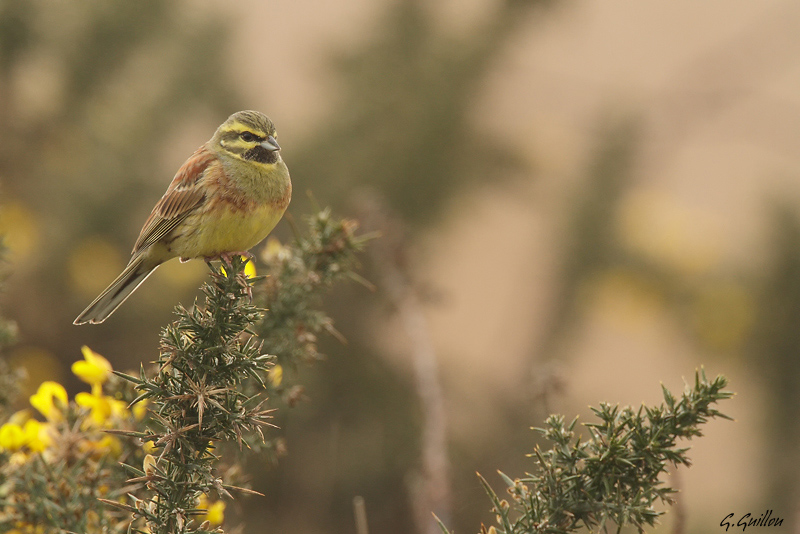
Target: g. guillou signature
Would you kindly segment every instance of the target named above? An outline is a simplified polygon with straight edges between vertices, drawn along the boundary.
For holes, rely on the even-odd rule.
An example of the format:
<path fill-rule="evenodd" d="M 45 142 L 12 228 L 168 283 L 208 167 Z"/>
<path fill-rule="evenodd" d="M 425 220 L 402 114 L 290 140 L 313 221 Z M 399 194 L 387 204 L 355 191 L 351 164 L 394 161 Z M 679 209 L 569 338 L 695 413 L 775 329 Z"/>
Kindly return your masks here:
<path fill-rule="evenodd" d="M 748 513 L 742 516 L 736 523 L 732 523 L 736 514 L 732 513 L 728 514 L 721 522 L 719 526 L 724 527 L 726 532 L 731 526 L 736 527 L 741 527 L 743 533 L 747 527 L 768 527 L 781 526 L 784 518 L 772 517 L 773 510 L 768 510 L 758 517 L 753 517 L 751 513 Z"/>

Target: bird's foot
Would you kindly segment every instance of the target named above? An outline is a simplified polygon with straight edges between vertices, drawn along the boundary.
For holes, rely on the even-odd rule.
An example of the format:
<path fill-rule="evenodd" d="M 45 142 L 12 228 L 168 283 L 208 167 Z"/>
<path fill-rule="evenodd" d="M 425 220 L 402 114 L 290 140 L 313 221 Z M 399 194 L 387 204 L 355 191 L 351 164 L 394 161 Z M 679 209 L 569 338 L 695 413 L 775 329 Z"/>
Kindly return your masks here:
<path fill-rule="evenodd" d="M 221 261 L 225 264 L 232 266 L 232 259 L 236 256 L 242 256 L 251 261 L 255 261 L 255 256 L 248 251 L 235 251 L 233 252 L 224 252 L 217 255 L 203 256 L 202 259 L 207 263 L 217 260 Z M 182 258 L 181 261 L 185 261 Z"/>
<path fill-rule="evenodd" d="M 224 252 L 217 256 L 203 257 L 210 268 L 212 260 L 216 260 L 218 259 L 223 262 L 223 266 L 224 272 L 233 272 L 232 259 L 237 256 L 245 257 L 249 261 L 255 261 L 255 256 L 248 251 L 234 251 L 230 252 Z M 249 283 L 245 282 L 245 291 L 251 303 L 253 299 L 252 285 L 251 287 Z"/>
<path fill-rule="evenodd" d="M 247 251 L 234 251 L 232 252 L 225 252 L 219 255 L 220 259 L 230 265 L 233 257 L 238 256 L 242 256 L 251 261 L 255 261 L 255 256 L 251 252 Z"/>

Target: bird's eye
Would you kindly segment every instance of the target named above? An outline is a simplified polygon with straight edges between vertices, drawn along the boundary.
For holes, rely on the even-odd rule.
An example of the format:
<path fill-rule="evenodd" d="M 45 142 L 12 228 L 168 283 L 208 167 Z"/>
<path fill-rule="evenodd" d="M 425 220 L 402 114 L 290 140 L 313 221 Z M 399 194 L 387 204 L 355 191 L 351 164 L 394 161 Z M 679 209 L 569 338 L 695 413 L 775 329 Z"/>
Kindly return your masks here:
<path fill-rule="evenodd" d="M 241 139 L 246 142 L 252 142 L 256 140 L 256 136 L 252 133 L 248 131 L 245 131 L 240 134 Z"/>

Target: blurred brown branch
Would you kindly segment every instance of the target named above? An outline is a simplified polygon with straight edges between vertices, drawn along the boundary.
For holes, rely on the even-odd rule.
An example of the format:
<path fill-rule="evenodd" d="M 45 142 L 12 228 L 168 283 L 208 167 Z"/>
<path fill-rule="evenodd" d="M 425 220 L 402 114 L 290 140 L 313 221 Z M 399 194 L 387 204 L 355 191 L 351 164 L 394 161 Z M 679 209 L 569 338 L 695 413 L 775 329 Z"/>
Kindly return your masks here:
<path fill-rule="evenodd" d="M 421 443 L 422 468 L 418 480 L 411 480 L 411 496 L 417 530 L 421 534 L 435 534 L 441 531 L 431 512 L 446 521 L 451 518 L 451 495 L 449 473 L 449 458 L 447 448 L 446 416 L 438 362 L 431 338 L 427 320 L 415 286 L 408 273 L 406 262 L 404 231 L 402 223 L 378 195 L 364 195 L 362 204 L 364 222 L 367 228 L 380 231 L 382 235 L 370 248 L 371 255 L 381 279 L 379 286 L 395 309 L 408 340 L 414 373 L 414 381 L 422 412 L 423 424 Z"/>

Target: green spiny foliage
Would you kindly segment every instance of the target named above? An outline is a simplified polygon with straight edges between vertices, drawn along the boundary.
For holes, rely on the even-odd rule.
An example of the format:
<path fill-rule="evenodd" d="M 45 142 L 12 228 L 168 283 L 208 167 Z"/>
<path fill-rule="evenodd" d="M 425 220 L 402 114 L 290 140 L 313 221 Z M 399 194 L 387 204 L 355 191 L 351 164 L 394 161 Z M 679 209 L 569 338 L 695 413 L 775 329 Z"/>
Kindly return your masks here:
<path fill-rule="evenodd" d="M 246 262 L 238 257 L 220 269 L 210 265 L 211 282 L 203 286 L 204 304 L 188 310 L 180 306 L 175 310 L 179 318 L 162 332 L 160 354 L 154 374 L 142 368 L 138 377 L 116 373 L 134 384 L 140 394 L 136 401 L 148 401 L 152 422 L 146 430 L 124 433 L 154 445 L 155 450 L 145 458 L 143 466 L 126 465 L 140 491 L 131 496 L 133 504 L 105 501 L 109 504 L 133 513 L 136 533 L 143 522 L 152 534 L 197 534 L 222 531 L 196 519 L 206 511 L 197 504 L 202 494 L 228 498 L 231 486 L 218 475 L 223 446 L 228 443 L 257 450 L 276 446 L 262 434 L 273 410 L 263 408 L 269 393 L 279 389 L 280 380 L 274 378 L 275 360 L 284 364 L 317 359 L 316 337 L 323 329 L 334 333 L 331 319 L 317 307 L 323 291 L 343 277 L 358 278 L 351 270 L 355 263 L 355 255 L 367 238 L 355 236 L 355 222 L 334 219 L 326 209 L 309 218 L 309 231 L 289 247 L 271 242 L 265 255 L 268 276 L 249 278 L 245 273 Z"/>
<path fill-rule="evenodd" d="M 188 310 L 181 306 L 177 308 L 178 319 L 162 331 L 158 370 L 152 378 L 142 367 L 139 377 L 120 375 L 135 383 L 141 394 L 138 400 L 148 400 L 153 416 L 153 426 L 136 436 L 155 445 L 154 455 L 145 460 L 144 469 L 128 466 L 138 482 L 146 481 L 150 496 L 135 501 L 134 515 L 143 519 L 153 534 L 212 533 L 205 524 L 197 525 L 193 518 L 205 512 L 197 507 L 199 496 L 213 492 L 221 496 L 230 496 L 214 468 L 218 458 L 214 451 L 218 441 L 235 441 L 246 445 L 245 435 L 261 432 L 262 427 L 269 424 L 270 410 L 264 410 L 262 394 L 245 395 L 239 388 L 247 377 L 262 383 L 273 358 L 261 352 L 261 344 L 248 330 L 264 313 L 251 303 L 251 280 L 244 273 L 245 261 L 237 256 L 225 269 L 211 268 L 211 282 L 204 285 L 205 304 Z"/>
<path fill-rule="evenodd" d="M 356 263 L 356 253 L 362 249 L 369 236 L 356 236 L 357 223 L 351 220 L 334 218 L 327 209 L 318 211 L 308 219 L 308 232 L 304 235 L 298 235 L 292 246 L 285 247 L 272 240 L 263 255 L 267 266 L 267 278 L 257 293 L 257 301 L 270 311 L 255 328 L 264 340 L 266 349 L 277 357 L 277 361 L 283 365 L 316 360 L 319 356 L 316 343 L 318 334 L 324 330 L 339 338 L 339 334 L 333 329 L 332 320 L 319 307 L 321 296 L 336 282 L 346 277 L 361 280 L 352 270 Z"/>
<path fill-rule="evenodd" d="M 536 464 L 536 472 L 514 480 L 500 473 L 507 485 L 511 500 L 501 499 L 484 478 L 480 479 L 492 502 L 498 525 L 482 531 L 509 534 L 564 534 L 584 528 L 607 531 L 612 523 L 618 530 L 629 524 L 642 532 L 646 526 L 653 526 L 661 513 L 652 507 L 658 502 L 672 503 L 671 496 L 676 490 L 664 484 L 660 478 L 669 465 L 690 465 L 686 448 L 678 447 L 677 439 L 703 435 L 699 427 L 710 418 L 729 418 L 711 406 L 717 402 L 731 397 L 732 393 L 724 390 L 728 382 L 722 375 L 709 382 L 702 370 L 696 373 L 694 387 L 688 387 L 678 400 L 663 385 L 664 403 L 656 407 L 642 406 L 637 410 L 604 404 L 592 410 L 600 422 L 584 423 L 590 435 L 584 440 L 575 437 L 576 419 L 567 425 L 562 415 L 552 415 L 546 421 L 546 428 L 536 429 L 554 445 L 544 452 L 538 445 L 531 456 Z"/>
<path fill-rule="evenodd" d="M 129 409 L 136 395 L 130 383 L 109 376 L 110 364 L 85 346 L 84 353 L 85 360 L 74 365 L 72 371 L 82 379 L 92 381 L 92 392 L 80 392 L 70 401 L 64 387 L 52 381 L 44 382 L 30 399 L 30 404 L 45 420 L 35 419 L 32 410 L 22 410 L 3 420 L 0 430 L 0 532 L 37 533 L 105 533 L 110 534 L 126 532 L 129 522 L 128 506 L 118 506 L 116 510 L 97 510 L 98 499 L 120 503 L 127 500 L 127 473 L 120 467 L 121 463 L 141 464 L 145 455 L 139 442 L 119 439 L 115 434 L 131 434 L 145 423 L 146 411 L 141 404 Z M 90 363 L 88 356 L 98 359 Z"/>
<path fill-rule="evenodd" d="M 11 453 L 7 451 L 0 452 L 0 518 L 0 532 L 60 532 L 89 533 L 94 532 L 125 533 L 128 515 L 125 509 L 97 510 L 98 498 L 124 499 L 126 488 L 126 474 L 120 467 L 119 461 L 129 462 L 142 456 L 141 448 L 129 440 L 125 442 L 107 434 L 100 428 L 93 428 L 88 425 L 91 415 L 73 404 L 65 407 L 63 420 L 49 423 L 46 432 L 49 437 L 45 451 Z"/>

